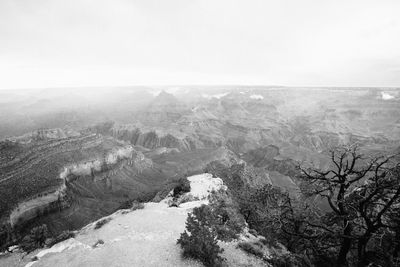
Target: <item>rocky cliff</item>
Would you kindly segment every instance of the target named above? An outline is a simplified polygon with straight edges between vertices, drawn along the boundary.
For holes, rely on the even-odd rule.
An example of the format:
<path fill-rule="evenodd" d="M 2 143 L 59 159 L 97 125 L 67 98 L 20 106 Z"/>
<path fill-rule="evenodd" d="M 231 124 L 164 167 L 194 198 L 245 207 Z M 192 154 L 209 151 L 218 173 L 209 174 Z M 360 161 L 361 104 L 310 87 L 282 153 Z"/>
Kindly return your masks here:
<path fill-rule="evenodd" d="M 183 203 L 178 207 L 168 207 L 172 196 L 168 196 L 159 203 L 146 203 L 143 209 L 133 210 L 121 210 L 101 219 L 107 222 L 100 228 L 96 227 L 96 222 L 87 225 L 76 233 L 74 238 L 68 239 L 51 247 L 34 252 L 20 261 L 17 266 L 33 267 L 38 266 L 96 266 L 100 265 L 139 266 L 203 266 L 200 262 L 190 259 L 186 259 L 181 256 L 181 248 L 176 243 L 180 233 L 184 231 L 187 214 L 195 207 L 208 203 L 207 198 L 211 191 L 225 188 L 220 178 L 214 178 L 209 174 L 202 174 L 188 177 L 192 189 L 181 198 L 196 200 Z M 220 242 L 220 246 L 224 248 L 222 256 L 226 258 L 228 266 L 269 266 L 264 261 L 246 253 L 237 247 L 238 240 L 231 242 Z M 254 237 L 245 233 L 239 238 L 242 242 Z M 17 254 L 6 260 L 15 262 L 21 256 Z M 30 257 L 34 260 L 29 261 Z"/>

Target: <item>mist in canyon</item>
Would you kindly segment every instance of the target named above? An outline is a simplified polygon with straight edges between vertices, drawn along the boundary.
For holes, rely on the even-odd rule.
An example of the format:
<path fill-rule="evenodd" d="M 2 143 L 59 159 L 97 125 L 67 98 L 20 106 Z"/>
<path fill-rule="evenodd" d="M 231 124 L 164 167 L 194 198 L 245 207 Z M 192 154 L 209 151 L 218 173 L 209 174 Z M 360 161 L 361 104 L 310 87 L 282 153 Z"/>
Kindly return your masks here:
<path fill-rule="evenodd" d="M 400 256 L 400 49 L 399 1 L 391 0 L 378 1 L 353 0 L 344 2 L 307 0 L 297 1 L 212 1 L 208 0 L 128 1 L 55 0 L 19 1 L 1 0 L 0 5 L 0 266 L 213 266 L 253 266 L 328 267 L 399 266 Z"/>

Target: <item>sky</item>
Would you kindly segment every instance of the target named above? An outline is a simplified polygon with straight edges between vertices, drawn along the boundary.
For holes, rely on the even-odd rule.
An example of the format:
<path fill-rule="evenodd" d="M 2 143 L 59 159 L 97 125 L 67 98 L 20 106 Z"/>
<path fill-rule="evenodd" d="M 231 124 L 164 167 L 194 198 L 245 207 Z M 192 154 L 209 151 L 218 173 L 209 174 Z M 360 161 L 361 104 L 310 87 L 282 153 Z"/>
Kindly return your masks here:
<path fill-rule="evenodd" d="M 292 86 L 357 86 L 400 87 L 400 0 L 240 0 L 63 0 L 0 0 L 0 89 L 90 86 L 209 84 L 275 85 Z"/>

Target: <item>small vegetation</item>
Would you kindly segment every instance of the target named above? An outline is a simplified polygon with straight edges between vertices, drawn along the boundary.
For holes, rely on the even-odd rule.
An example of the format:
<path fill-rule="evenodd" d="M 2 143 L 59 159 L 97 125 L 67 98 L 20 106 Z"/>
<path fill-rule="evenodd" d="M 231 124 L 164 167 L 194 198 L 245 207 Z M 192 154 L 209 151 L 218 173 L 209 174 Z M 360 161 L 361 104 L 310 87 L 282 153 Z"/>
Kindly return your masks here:
<path fill-rule="evenodd" d="M 211 215 L 211 211 L 210 207 L 204 205 L 194 209 L 192 213 L 189 214 L 186 224 L 186 231 L 182 233 L 177 242 L 182 248 L 184 257 L 190 257 L 202 261 L 205 266 L 222 266 L 223 258 L 219 254 L 224 251 L 217 245 L 217 234 L 210 224 L 208 219 Z"/>
<path fill-rule="evenodd" d="M 130 210 L 131 208 L 131 211 L 142 209 L 144 209 L 145 205 L 144 207 L 144 203 L 135 201 L 132 203 Z"/>
<path fill-rule="evenodd" d="M 249 242 L 240 242 L 238 245 L 239 248 L 246 252 L 262 259 L 264 259 L 264 254 L 262 250 L 262 245 L 257 243 Z"/>
<path fill-rule="evenodd" d="M 189 214 L 186 224 L 186 231 L 182 234 L 177 243 L 181 245 L 184 257 L 189 257 L 201 260 L 207 266 L 223 266 L 224 260 L 219 254 L 224 251 L 218 245 L 218 241 L 229 241 L 235 239 L 242 232 L 245 223 L 243 217 L 238 213 L 230 196 L 224 191 L 219 191 L 212 194 L 209 199 L 211 204 L 201 206 L 193 209 L 193 212 Z"/>
<path fill-rule="evenodd" d="M 134 200 L 135 201 L 129 200 L 127 200 L 120 205 L 118 209 L 130 209 L 132 211 L 139 209 L 143 209 L 144 207 L 144 203 Z"/>
<path fill-rule="evenodd" d="M 43 224 L 43 225 L 36 227 L 35 227 L 31 230 L 29 234 L 24 237 L 21 243 L 21 247 L 24 251 L 29 252 L 30 252 L 38 248 L 44 247 L 46 239 L 49 237 L 49 231 L 48 233 L 47 225 Z"/>
<path fill-rule="evenodd" d="M 95 227 L 94 225 L 94 229 L 99 229 L 112 220 L 110 219 L 112 218 L 106 218 L 102 219 L 96 222 Z"/>
<path fill-rule="evenodd" d="M 213 174 L 223 179 L 250 229 L 256 230 L 258 234 L 266 238 L 261 242 L 277 253 L 268 260 L 273 266 L 359 266 L 400 266 L 400 222 L 400 160 L 399 155 L 386 156 L 382 155 L 362 155 L 356 146 L 344 146 L 331 150 L 327 155 L 331 162 L 329 169 L 317 169 L 307 166 L 298 166 L 295 176 L 301 191 L 294 197 L 274 186 L 253 187 L 248 181 L 254 179 L 252 172 L 246 172 L 246 166 L 236 165 L 226 167 L 215 164 L 209 168 Z M 258 254 L 257 250 L 248 244 L 242 244 L 241 248 L 253 254 Z M 315 206 L 315 199 L 324 200 L 325 206 Z M 282 244 L 289 252 L 279 251 Z"/>
<path fill-rule="evenodd" d="M 179 179 L 170 180 L 166 182 L 162 189 L 157 192 L 157 193 L 152 199 L 153 202 L 159 202 L 166 198 L 170 193 L 172 190 L 173 198 L 178 198 L 183 194 L 187 192 L 190 192 L 190 183 L 185 176 Z"/>
<path fill-rule="evenodd" d="M 290 253 L 287 253 L 283 254 L 274 254 L 266 261 L 269 263 L 273 266 L 276 267 L 291 267 L 310 266 L 316 266 L 314 265 L 313 265 L 303 257 L 302 256 Z M 324 266 L 331 266 L 329 265 L 321 265 Z M 320 265 L 315 265 L 318 266 L 322 266 Z"/>
<path fill-rule="evenodd" d="M 117 210 L 124 209 L 130 209 L 132 206 L 132 202 L 131 200 L 127 200 L 123 202 L 122 202 L 118 208 Z"/>
<path fill-rule="evenodd" d="M 63 232 L 54 238 L 50 238 L 46 240 L 46 246 L 50 247 L 57 243 L 61 242 L 70 238 L 71 238 L 75 237 L 75 233 L 71 231 L 63 231 Z"/>
<path fill-rule="evenodd" d="M 92 248 L 96 248 L 100 245 L 104 244 L 104 241 L 102 239 L 98 239 L 95 243 L 95 244 L 92 245 Z"/>
<path fill-rule="evenodd" d="M 222 241 L 230 241 L 238 238 L 240 233 L 242 232 L 245 226 L 245 221 L 243 217 L 239 212 L 239 208 L 236 203 L 228 192 L 224 190 L 221 190 L 217 192 L 213 192 L 209 197 L 210 207 L 212 211 L 212 215 L 210 218 L 213 227 L 216 231 L 218 235 L 218 239 Z"/>
<path fill-rule="evenodd" d="M 175 186 L 173 190 L 173 196 L 174 198 L 178 198 L 179 197 L 185 193 L 190 192 L 191 186 L 190 188 L 190 183 L 186 177 L 178 180 L 178 185 Z"/>
<path fill-rule="evenodd" d="M 177 181 L 178 184 L 173 187 L 172 192 L 172 200 L 169 204 L 169 207 L 179 207 L 179 204 L 195 200 L 194 199 L 190 194 L 183 195 L 186 193 L 190 192 L 190 182 L 186 179 L 188 178 L 182 178 Z"/>

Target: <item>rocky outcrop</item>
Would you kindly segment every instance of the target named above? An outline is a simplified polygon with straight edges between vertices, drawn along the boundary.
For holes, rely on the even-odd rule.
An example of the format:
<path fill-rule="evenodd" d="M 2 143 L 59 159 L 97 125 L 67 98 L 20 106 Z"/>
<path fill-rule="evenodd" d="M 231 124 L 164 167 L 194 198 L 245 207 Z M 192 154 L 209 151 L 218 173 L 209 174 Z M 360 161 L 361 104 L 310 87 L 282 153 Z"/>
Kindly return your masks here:
<path fill-rule="evenodd" d="M 171 148 L 175 148 L 181 151 L 187 151 L 192 150 L 198 148 L 202 148 L 205 146 L 200 141 L 193 138 L 186 134 L 175 131 L 170 132 L 162 129 L 152 128 L 143 127 L 134 125 L 119 125 L 112 127 L 111 132 L 112 136 L 116 138 L 121 140 L 128 141 L 133 145 L 137 146 L 141 146 L 150 149 L 154 149 L 162 147 Z"/>
<path fill-rule="evenodd" d="M 46 213 L 50 213 L 54 210 L 60 210 L 69 206 L 67 198 L 67 184 L 78 177 L 94 175 L 113 168 L 117 164 L 124 160 L 126 160 L 129 165 L 135 164 L 140 172 L 141 171 L 152 166 L 152 162 L 148 159 L 140 152 L 134 151 L 133 147 L 128 145 L 128 146 L 118 148 L 113 150 L 101 158 L 91 159 L 78 163 L 71 164 L 65 167 L 63 171 L 59 174 L 59 178 L 66 181 L 60 188 L 53 192 L 42 192 L 30 199 L 19 203 L 17 207 L 13 209 L 10 215 L 9 220 L 10 225 L 14 228 L 17 224 L 21 224 L 34 219 Z"/>
<path fill-rule="evenodd" d="M 143 209 L 132 210 L 120 210 L 100 220 L 108 220 L 107 224 L 96 230 L 96 222 L 87 225 L 76 233 L 75 237 L 64 241 L 48 248 L 32 253 L 33 260 L 26 267 L 47 266 L 96 266 L 100 264 L 113 266 L 117 262 L 119 266 L 189 266 L 193 267 L 202 266 L 200 262 L 182 257 L 182 252 L 176 241 L 185 229 L 185 223 L 188 214 L 192 209 L 208 202 L 207 198 L 211 192 L 226 188 L 220 178 L 213 178 L 210 174 L 202 174 L 189 177 L 191 191 L 181 196 L 187 200 L 175 208 L 168 205 L 171 199 L 171 195 L 158 203 L 145 203 Z M 228 266 L 266 266 L 265 262 L 250 255 L 239 249 L 236 242 L 227 243 L 220 242 L 224 249 L 222 256 L 226 258 Z M 240 238 L 249 238 L 244 235 Z"/>
<path fill-rule="evenodd" d="M 9 222 L 12 228 L 18 225 L 23 224 L 36 218 L 44 214 L 63 209 L 69 206 L 67 197 L 66 186 L 64 185 L 57 190 L 53 192 L 41 193 L 36 197 L 18 204 L 18 205 L 11 213 L 9 217 Z"/>
<path fill-rule="evenodd" d="M 143 156 L 134 152 L 133 147 L 112 139 L 92 134 L 63 138 L 54 138 L 46 140 L 33 140 L 29 143 L 14 142 L 15 145 L 8 145 L 0 153 L 5 160 L 0 163 L 0 193 L 2 197 L 0 201 L 0 207 L 1 223 L 9 222 L 14 225 L 18 222 L 26 221 L 45 211 L 51 210 L 55 202 L 62 203 L 56 205 L 59 209 L 64 207 L 63 201 L 67 190 L 65 183 L 70 176 L 89 175 L 115 165 L 122 160 L 138 160 L 136 156 L 142 157 L 143 162 Z M 152 163 L 147 161 L 147 166 Z"/>
<path fill-rule="evenodd" d="M 33 142 L 50 140 L 55 139 L 62 139 L 71 137 L 75 137 L 80 135 L 80 133 L 71 129 L 65 128 L 64 129 L 58 128 L 54 128 L 52 129 L 39 129 L 23 135 L 22 136 L 12 137 L 7 138 L 7 140 L 14 142 L 25 144 Z"/>
<path fill-rule="evenodd" d="M 136 152 L 130 144 L 125 146 L 116 148 L 113 149 L 105 155 L 100 155 L 96 158 L 86 160 L 82 162 L 75 163 L 65 166 L 63 171 L 60 174 L 60 178 L 69 182 L 75 178 L 73 177 L 88 176 L 94 175 L 103 171 L 112 169 L 114 165 L 115 165 L 122 161 L 122 160 L 126 160 L 129 165 L 133 164 L 137 165 L 139 169 L 148 168 L 152 167 L 152 162 L 148 159 L 140 152 Z"/>

